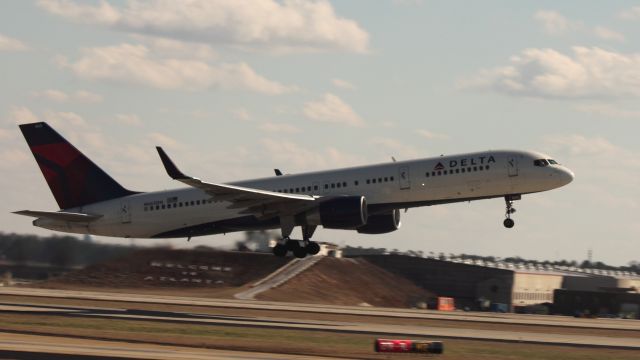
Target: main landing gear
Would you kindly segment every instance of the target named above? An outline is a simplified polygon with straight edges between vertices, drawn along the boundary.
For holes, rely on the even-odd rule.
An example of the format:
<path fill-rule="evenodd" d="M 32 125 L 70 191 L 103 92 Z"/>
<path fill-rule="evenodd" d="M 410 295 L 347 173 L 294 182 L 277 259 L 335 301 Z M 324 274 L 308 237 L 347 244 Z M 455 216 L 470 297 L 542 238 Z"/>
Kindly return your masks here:
<path fill-rule="evenodd" d="M 503 220 L 503 225 L 507 228 L 513 228 L 515 224 L 514 220 L 512 218 L 511 220 L 511 215 L 515 213 L 516 211 L 517 210 L 513 207 L 513 203 L 515 200 L 519 200 L 521 199 L 521 195 L 507 195 L 506 197 L 505 195 L 506 210 L 505 215 L 506 217 L 504 221 Z"/>
<path fill-rule="evenodd" d="M 318 243 L 310 240 L 312 235 L 315 230 L 316 226 L 302 226 L 303 240 L 299 240 L 291 239 L 288 235 L 283 237 L 281 241 L 273 247 L 273 254 L 279 257 L 284 257 L 290 250 L 296 258 L 303 258 L 309 255 L 315 255 L 319 253 L 320 247 Z"/>
<path fill-rule="evenodd" d="M 287 252 L 291 251 L 295 257 L 299 258 L 303 258 L 309 255 L 315 255 L 319 253 L 320 248 L 319 243 L 308 240 L 297 240 L 288 238 L 284 238 L 281 242 L 274 246 L 273 251 L 274 255 L 281 257 L 286 256 Z"/>

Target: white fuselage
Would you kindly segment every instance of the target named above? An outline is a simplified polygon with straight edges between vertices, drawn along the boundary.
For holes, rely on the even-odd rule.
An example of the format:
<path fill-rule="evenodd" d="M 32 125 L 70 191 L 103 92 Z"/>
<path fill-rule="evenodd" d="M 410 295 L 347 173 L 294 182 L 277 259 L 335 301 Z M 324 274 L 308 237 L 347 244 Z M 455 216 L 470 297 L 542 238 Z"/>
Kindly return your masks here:
<path fill-rule="evenodd" d="M 532 193 L 553 189 L 571 182 L 573 175 L 569 169 L 557 164 L 542 166 L 533 165 L 536 159 L 550 159 L 541 153 L 518 151 L 487 151 L 481 152 L 347 168 L 234 182 L 233 185 L 285 193 L 294 193 L 318 196 L 356 195 L 365 197 L 371 214 L 378 209 L 385 210 Z M 72 212 L 103 215 L 100 219 L 88 224 L 71 223 L 42 219 L 35 220 L 34 225 L 60 231 L 119 237 L 149 238 L 156 237 L 181 237 L 180 229 L 197 227 L 199 235 L 254 229 L 276 228 L 280 227 L 278 218 L 259 222 L 251 215 L 242 214 L 240 209 L 231 208 L 228 201 L 212 201 L 210 196 L 200 189 L 185 188 L 175 190 L 141 193 L 125 197 L 65 210 Z"/>

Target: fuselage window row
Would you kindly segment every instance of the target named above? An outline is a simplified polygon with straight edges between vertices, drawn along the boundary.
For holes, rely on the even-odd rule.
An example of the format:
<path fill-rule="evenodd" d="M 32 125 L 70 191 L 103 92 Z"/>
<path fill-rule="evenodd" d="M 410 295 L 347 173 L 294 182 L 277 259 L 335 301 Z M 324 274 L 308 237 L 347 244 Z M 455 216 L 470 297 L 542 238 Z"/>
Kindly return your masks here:
<path fill-rule="evenodd" d="M 446 170 L 443 170 L 427 172 L 425 174 L 426 177 L 431 177 L 456 174 L 470 172 L 484 171 L 488 171 L 490 168 L 489 164 L 484 166 L 476 166 L 472 167 Z"/>
<path fill-rule="evenodd" d="M 304 187 L 300 187 L 285 189 L 272 190 L 273 192 L 284 193 L 291 193 L 312 192 L 312 186 L 306 186 L 306 188 Z M 383 177 L 368 179 L 366 179 L 366 184 L 373 184 L 377 183 L 390 182 L 394 181 L 394 176 L 389 176 L 387 177 Z M 345 181 L 341 181 L 343 182 L 325 183 L 323 187 L 325 190 L 332 189 L 340 188 L 344 188 L 348 187 L 348 183 Z M 359 186 L 359 181 L 354 179 L 353 186 Z M 319 186 L 314 184 L 313 191 L 319 191 Z"/>
<path fill-rule="evenodd" d="M 202 199 L 202 200 L 189 201 L 181 202 L 170 204 L 164 205 L 166 204 L 151 206 L 146 206 L 144 207 L 144 211 L 149 211 L 162 210 L 180 207 L 186 207 L 190 206 L 205 205 L 206 203 L 210 203 L 213 201 L 211 200 Z"/>

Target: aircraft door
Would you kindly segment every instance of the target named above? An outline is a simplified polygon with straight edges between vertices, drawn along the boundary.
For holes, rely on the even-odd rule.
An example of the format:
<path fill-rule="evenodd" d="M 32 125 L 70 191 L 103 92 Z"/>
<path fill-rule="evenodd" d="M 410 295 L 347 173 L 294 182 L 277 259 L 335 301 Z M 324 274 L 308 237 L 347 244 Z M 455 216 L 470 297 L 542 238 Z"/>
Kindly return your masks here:
<path fill-rule="evenodd" d="M 127 223 L 131 223 L 131 217 L 132 219 L 131 212 L 130 203 L 128 202 L 123 202 L 122 201 L 120 210 L 121 214 L 121 221 L 123 224 Z"/>
<path fill-rule="evenodd" d="M 403 166 L 399 168 L 399 185 L 401 190 L 410 189 L 411 184 L 410 181 L 410 176 L 409 167 L 407 166 Z"/>
<path fill-rule="evenodd" d="M 511 156 L 507 158 L 507 163 L 508 175 L 509 177 L 513 177 L 518 176 L 519 171 L 518 168 L 518 161 L 516 156 Z"/>

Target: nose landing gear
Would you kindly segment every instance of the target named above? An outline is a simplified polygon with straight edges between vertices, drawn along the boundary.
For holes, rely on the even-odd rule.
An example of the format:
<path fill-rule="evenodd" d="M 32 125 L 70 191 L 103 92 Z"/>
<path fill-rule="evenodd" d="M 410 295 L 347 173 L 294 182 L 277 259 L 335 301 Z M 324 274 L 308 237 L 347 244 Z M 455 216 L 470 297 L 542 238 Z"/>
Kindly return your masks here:
<path fill-rule="evenodd" d="M 505 196 L 506 210 L 505 214 L 506 218 L 503 222 L 503 225 L 507 228 L 513 228 L 515 224 L 514 220 L 512 218 L 511 220 L 511 215 L 515 213 L 517 211 L 516 210 L 513 206 L 513 202 L 516 200 L 520 200 L 521 196 L 519 195 L 507 195 L 509 196 Z"/>

